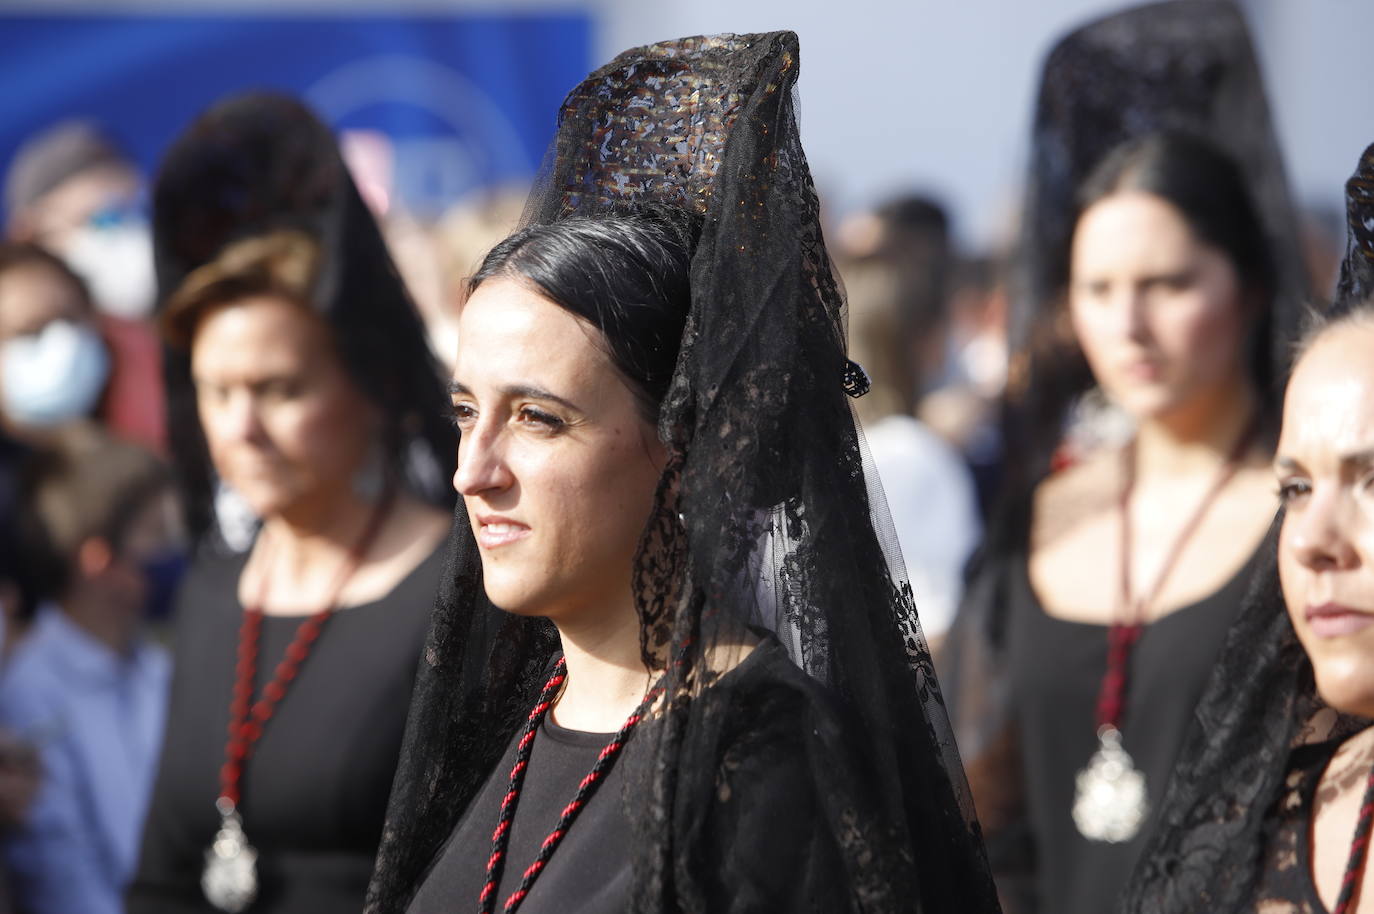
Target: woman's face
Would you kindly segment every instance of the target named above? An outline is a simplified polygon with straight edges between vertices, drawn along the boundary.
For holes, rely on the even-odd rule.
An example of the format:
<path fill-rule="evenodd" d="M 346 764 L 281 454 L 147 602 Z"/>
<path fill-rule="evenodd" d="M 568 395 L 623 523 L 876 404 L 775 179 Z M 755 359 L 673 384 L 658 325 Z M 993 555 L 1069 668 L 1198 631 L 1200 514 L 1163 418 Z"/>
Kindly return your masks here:
<path fill-rule="evenodd" d="M 200 419 L 214 466 L 223 480 L 245 497 L 257 514 L 266 518 L 294 511 L 327 511 L 336 500 L 346 495 L 367 455 L 370 439 L 378 427 L 376 411 L 351 381 L 335 349 L 327 325 L 303 307 L 277 297 L 253 297 L 214 309 L 198 323 L 191 344 L 191 365 Z"/>
<path fill-rule="evenodd" d="M 80 286 L 49 263 L 33 261 L 11 267 L 0 274 L 0 422 L 16 435 L 26 438 L 40 434 L 43 429 L 91 414 L 108 377 L 109 353 L 99 334 L 95 313 Z"/>
<path fill-rule="evenodd" d="M 1339 710 L 1374 717 L 1374 357 L 1374 327 L 1343 325 L 1323 335 L 1298 363 L 1288 388 L 1275 466 L 1286 511 L 1279 544 L 1279 568 L 1285 601 L 1295 629 L 1314 666 L 1317 685 L 1324 699 Z"/>
<path fill-rule="evenodd" d="M 633 557 L 650 513 L 665 454 L 652 426 L 643 420 L 630 387 L 598 343 L 598 330 L 516 280 L 499 277 L 485 281 L 464 304 L 458 324 L 459 343 L 452 385 L 455 418 L 461 434 L 454 485 L 463 500 L 480 552 L 487 595 L 495 605 L 511 612 L 571 621 L 623 609 L 630 597 Z"/>
<path fill-rule="evenodd" d="M 1074 331 L 1094 375 L 1108 396 L 1136 419 L 1162 418 L 1198 402 L 1198 398 L 1228 389 L 1244 378 L 1244 322 L 1240 277 L 1226 254 L 1198 239 L 1179 210 L 1157 195 L 1129 190 L 1105 197 L 1086 209 L 1078 221 L 1071 249 L 1069 307 Z"/>

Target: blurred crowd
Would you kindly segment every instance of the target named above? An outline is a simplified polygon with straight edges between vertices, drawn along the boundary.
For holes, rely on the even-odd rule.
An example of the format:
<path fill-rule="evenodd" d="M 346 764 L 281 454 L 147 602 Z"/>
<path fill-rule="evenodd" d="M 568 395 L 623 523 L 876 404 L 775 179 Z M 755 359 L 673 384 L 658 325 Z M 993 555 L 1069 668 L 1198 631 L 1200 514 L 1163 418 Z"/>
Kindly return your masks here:
<path fill-rule="evenodd" d="M 317 273 L 340 249 L 269 233 L 180 265 L 152 184 L 93 119 L 57 123 L 27 141 L 4 170 L 5 238 L 0 244 L 0 861 L 0 909 L 45 914 L 115 911 L 149 850 L 144 833 L 172 703 L 175 613 L 195 612 L 184 572 L 210 554 L 239 561 L 219 582 L 247 607 L 261 588 L 281 616 L 301 617 L 345 593 L 348 606 L 381 599 L 426 568 L 416 594 L 432 587 L 452 496 L 418 497 L 446 486 L 453 455 L 393 445 L 386 380 L 361 374 L 348 337 L 368 347 L 369 318 L 328 315 L 324 344 L 261 302 L 307 295 L 292 285 L 295 272 Z M 872 379 L 872 392 L 856 402 L 876 487 L 885 499 L 927 638 L 939 645 L 955 623 L 979 548 L 1005 530 L 1006 480 L 1020 481 L 1026 453 L 1007 450 L 1006 402 L 1032 378 L 1031 343 L 1074 335 L 1090 351 L 1092 329 L 1045 311 L 1031 334 L 1012 333 L 1017 226 L 996 249 L 965 249 L 938 194 L 912 190 L 835 221 L 827 239 L 847 296 L 850 351 Z M 388 195 L 375 135 L 342 136 L 337 153 L 375 221 L 421 323 L 441 404 L 443 366 L 454 356 L 456 319 L 469 277 L 487 250 L 519 224 L 525 188 L 492 187 L 431 220 L 406 212 Z M 1112 396 L 1110 379 L 1099 378 L 1054 425 L 1056 469 L 1085 466 L 1153 414 Z M 334 566 L 311 558 L 311 525 L 336 526 L 357 539 L 380 535 L 390 566 L 364 569 L 331 591 Z M 1307 212 L 1300 221 L 1304 284 L 1321 295 L 1332 289 L 1343 248 L 1342 228 L 1329 212 Z M 235 447 L 255 437 L 275 440 L 296 473 L 289 485 L 264 471 L 235 469 Z M 1083 561 L 1021 551 L 1042 598 L 1071 610 L 1085 598 L 1044 584 L 1054 571 Z M 339 399 L 304 418 L 288 411 L 330 372 L 342 377 Z M 396 670 L 412 670 L 427 618 L 422 611 L 397 649 Z M 192 473 L 173 439 L 200 417 L 195 438 L 204 466 Z M 229 326 L 227 302 L 261 304 L 261 326 Z M 270 531 L 283 572 L 243 558 Z M 1043 486 L 1035 497 L 1061 517 L 1076 510 Z M 179 412 L 172 377 L 188 379 L 193 412 Z M 996 790 L 984 793 L 971 766 L 980 813 L 997 813 Z M 1174 205 L 1195 236 L 1210 239 L 1184 204 Z M 300 338 L 277 369 L 272 342 Z M 1256 539 L 1247 532 L 1231 566 L 1244 565 Z M 219 758 L 221 730 L 208 728 L 205 752 Z M 1199 582 L 1191 596 L 1205 597 L 1231 576 Z M 436 439 L 402 423 L 402 443 Z M 389 717 L 397 739 L 406 704 L 401 699 Z M 321 363 L 311 347 L 340 350 Z M 1087 350 L 1087 370 L 1108 373 Z M 390 784 L 385 759 L 376 781 Z M 190 590 L 206 600 L 203 580 Z"/>

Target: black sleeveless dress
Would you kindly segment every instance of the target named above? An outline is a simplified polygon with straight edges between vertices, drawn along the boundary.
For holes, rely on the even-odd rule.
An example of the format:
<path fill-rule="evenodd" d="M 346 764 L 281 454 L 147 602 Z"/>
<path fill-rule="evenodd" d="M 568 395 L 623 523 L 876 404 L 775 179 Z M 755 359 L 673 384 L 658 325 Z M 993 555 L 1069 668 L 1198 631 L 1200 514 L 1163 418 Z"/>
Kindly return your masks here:
<path fill-rule="evenodd" d="M 1144 775 L 1152 814 L 1134 839 L 1117 845 L 1090 841 L 1079 833 L 1072 818 L 1076 776 L 1097 749 L 1095 707 L 1107 663 L 1107 626 L 1052 618 L 1044 610 L 1032 588 L 1024 554 L 1009 589 L 1007 652 L 1013 719 L 1019 742 L 1027 822 L 1032 846 L 1037 911 L 1047 914 L 1099 914 L 1116 910 L 1116 901 L 1145 845 L 1159 801 L 1221 645 L 1241 603 L 1258 551 L 1225 585 L 1204 599 L 1168 614 L 1145 628 L 1130 655 L 1126 704 L 1121 727 L 1124 747 Z"/>
<path fill-rule="evenodd" d="M 442 543 L 381 600 L 340 610 L 329 621 L 263 734 L 243 773 L 241 808 L 246 835 L 258 852 L 259 896 L 244 914 L 328 914 L 360 911 L 380 838 L 415 677 L 443 564 Z M 145 829 L 138 873 L 127 897 L 128 914 L 212 914 L 217 910 L 204 900 L 199 883 L 206 850 L 220 824 L 214 806 L 224 754 L 242 608 L 236 594 L 246 555 L 198 561 L 179 593 L 174 677 L 163 756 Z M 263 620 L 255 694 L 260 694 L 303 619 L 269 616 Z"/>

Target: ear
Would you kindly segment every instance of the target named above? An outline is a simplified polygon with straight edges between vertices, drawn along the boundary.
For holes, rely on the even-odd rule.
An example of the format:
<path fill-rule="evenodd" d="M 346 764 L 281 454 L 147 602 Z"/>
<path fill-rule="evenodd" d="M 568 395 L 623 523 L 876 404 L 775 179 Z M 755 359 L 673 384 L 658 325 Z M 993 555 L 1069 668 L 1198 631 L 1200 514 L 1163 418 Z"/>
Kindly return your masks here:
<path fill-rule="evenodd" d="M 78 573 L 84 578 L 93 578 L 102 575 L 114 562 L 114 552 L 109 542 L 101 537 L 92 537 L 83 541 L 78 548 L 76 555 L 76 564 Z"/>

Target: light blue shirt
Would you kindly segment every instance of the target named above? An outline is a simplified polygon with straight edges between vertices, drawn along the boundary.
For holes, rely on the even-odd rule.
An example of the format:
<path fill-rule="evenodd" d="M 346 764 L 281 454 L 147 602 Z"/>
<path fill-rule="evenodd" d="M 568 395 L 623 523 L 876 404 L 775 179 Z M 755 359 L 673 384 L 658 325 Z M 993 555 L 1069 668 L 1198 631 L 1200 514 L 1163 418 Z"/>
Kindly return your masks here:
<path fill-rule="evenodd" d="M 20 907 L 35 914 L 121 914 L 123 892 L 137 864 L 142 829 L 161 748 L 170 678 L 170 662 L 165 649 L 143 643 L 123 657 L 75 625 L 59 608 L 42 607 L 28 636 L 19 644 L 0 682 L 0 725 L 38 746 L 42 767 L 42 784 L 25 823 L 6 838 L 5 851 Z"/>

